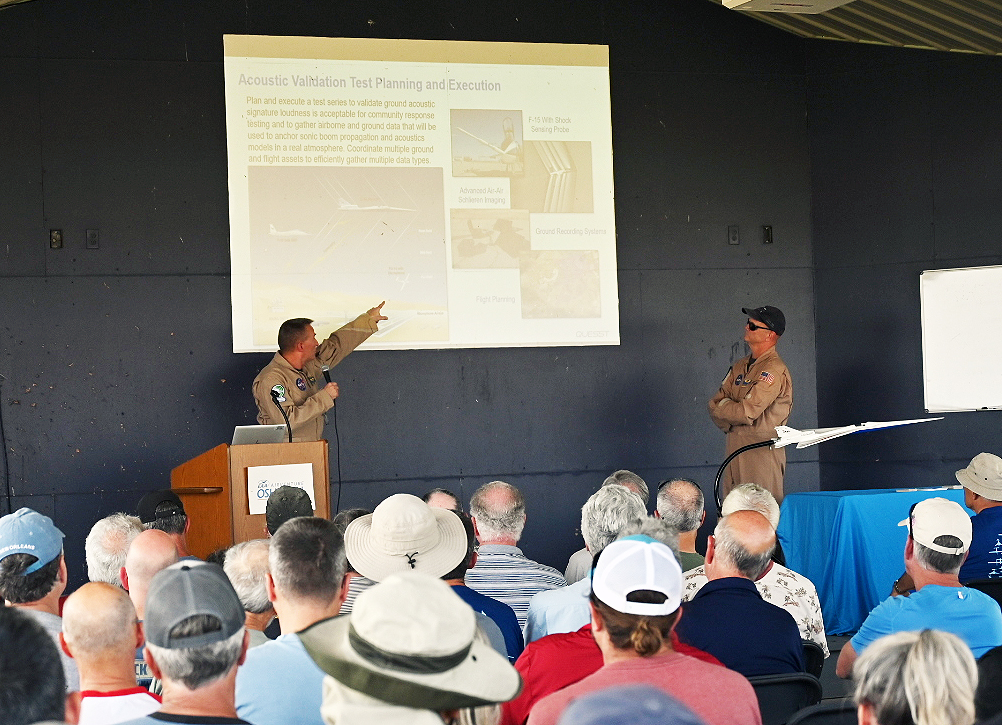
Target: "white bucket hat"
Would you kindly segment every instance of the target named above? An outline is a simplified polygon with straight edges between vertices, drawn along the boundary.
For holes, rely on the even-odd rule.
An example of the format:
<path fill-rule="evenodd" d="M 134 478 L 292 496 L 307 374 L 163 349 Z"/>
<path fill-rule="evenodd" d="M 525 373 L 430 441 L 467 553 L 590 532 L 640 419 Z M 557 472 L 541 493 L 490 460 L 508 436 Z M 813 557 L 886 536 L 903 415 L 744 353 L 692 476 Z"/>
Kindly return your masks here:
<path fill-rule="evenodd" d="M 956 477 L 963 487 L 968 489 L 981 496 L 993 501 L 1002 501 L 1002 458 L 993 454 L 983 452 L 974 457 L 967 468 L 956 472 Z"/>
<path fill-rule="evenodd" d="M 394 494 L 380 503 L 371 514 L 360 517 L 349 524 L 344 535 L 347 558 L 357 572 L 374 581 L 381 581 L 393 573 L 413 570 L 440 577 L 456 568 L 466 556 L 468 543 L 466 531 L 461 520 L 453 511 L 432 508 L 419 498 L 409 494 Z"/>
<path fill-rule="evenodd" d="M 445 582 L 421 573 L 408 571 L 388 576 L 383 582 L 360 593 L 350 614 L 321 621 L 298 634 L 307 651 L 321 670 L 351 689 L 390 704 L 438 711 L 510 701 L 521 691 L 521 677 L 506 659 L 490 646 L 475 639 L 476 623 L 473 609 L 460 599 Z"/>

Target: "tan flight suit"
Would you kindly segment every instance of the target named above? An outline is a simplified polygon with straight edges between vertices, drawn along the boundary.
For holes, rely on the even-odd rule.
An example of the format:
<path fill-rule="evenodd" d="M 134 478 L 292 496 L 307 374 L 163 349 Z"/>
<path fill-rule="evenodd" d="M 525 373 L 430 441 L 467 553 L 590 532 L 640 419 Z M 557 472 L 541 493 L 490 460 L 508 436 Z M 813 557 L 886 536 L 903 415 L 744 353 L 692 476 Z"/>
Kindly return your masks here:
<path fill-rule="evenodd" d="M 293 441 L 316 441 L 322 437 L 326 411 L 333 407 L 334 401 L 323 388 L 326 384 L 321 367 L 325 364 L 332 368 L 377 330 L 377 321 L 365 313 L 335 331 L 317 347 L 315 358 L 306 362 L 302 370 L 295 369 L 280 353 L 276 353 L 273 359 L 255 378 L 252 388 L 258 411 L 257 422 L 262 425 L 281 424 L 285 422 L 270 393 L 274 386 L 281 386 L 281 406 L 287 413 L 293 432 Z"/>
<path fill-rule="evenodd" d="M 730 368 L 718 392 L 708 403 L 710 417 L 717 426 L 727 434 L 725 456 L 746 445 L 776 437 L 775 426 L 787 424 L 793 401 L 792 381 L 788 370 L 775 349 L 771 348 L 752 363 L 750 356 L 743 358 Z M 734 486 L 743 483 L 757 483 L 771 492 L 779 503 L 783 498 L 783 479 L 786 459 L 785 448 L 775 449 L 769 445 L 739 454 L 727 467 L 722 482 L 722 496 L 726 495 Z"/>

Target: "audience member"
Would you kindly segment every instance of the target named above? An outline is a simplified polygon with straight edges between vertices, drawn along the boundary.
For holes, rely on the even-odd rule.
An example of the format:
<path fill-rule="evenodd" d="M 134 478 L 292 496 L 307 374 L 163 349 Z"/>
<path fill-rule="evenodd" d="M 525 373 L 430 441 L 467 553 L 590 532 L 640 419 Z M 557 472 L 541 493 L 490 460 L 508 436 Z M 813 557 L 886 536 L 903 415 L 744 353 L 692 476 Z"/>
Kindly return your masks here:
<path fill-rule="evenodd" d="M 931 628 L 951 632 L 965 641 L 977 658 L 1002 642 L 1002 614 L 997 603 L 986 594 L 961 586 L 958 573 L 971 543 L 972 531 L 971 519 L 959 504 L 939 497 L 922 500 L 911 507 L 908 517 L 898 525 L 908 525 L 908 536 L 904 552 L 905 569 L 915 586 L 915 593 L 907 597 L 889 597 L 872 610 L 857 633 L 843 647 L 836 666 L 838 677 L 849 677 L 854 660 L 874 641 L 890 633 Z"/>
<path fill-rule="evenodd" d="M 266 528 L 269 536 L 273 536 L 281 525 L 292 518 L 314 516 L 314 509 L 309 495 L 304 489 L 286 485 L 277 488 L 271 493 L 266 504 Z"/>
<path fill-rule="evenodd" d="M 528 644 L 523 654 L 516 662 L 516 668 L 523 677 L 523 690 L 517 698 L 503 705 L 502 725 L 523 725 L 535 703 L 547 695 L 580 680 L 598 670 L 603 664 L 602 653 L 592 634 L 590 617 L 589 622 L 576 632 L 552 634 Z M 624 526 L 620 538 L 642 535 L 666 545 L 676 555 L 678 545 L 676 532 L 664 520 L 645 516 Z M 720 661 L 711 655 L 679 641 L 674 630 L 671 631 L 671 646 L 677 652 L 716 665 L 721 665 Z"/>
<path fill-rule="evenodd" d="M 81 694 L 79 725 L 109 725 L 144 716 L 159 709 L 162 700 L 137 684 L 134 662 L 135 651 L 144 644 L 142 629 L 129 596 L 120 588 L 101 582 L 91 582 L 83 586 L 67 598 L 64 605 L 61 641 L 64 649 L 71 654 L 79 667 Z"/>
<path fill-rule="evenodd" d="M 128 593 L 140 620 L 144 620 L 148 591 L 155 575 L 178 561 L 178 554 L 174 539 L 164 532 L 156 529 L 150 529 L 143 532 L 135 538 L 129 549 L 124 567 L 121 573 L 123 586 Z M 154 685 L 154 677 L 145 659 L 143 651 L 138 649 L 135 656 L 135 668 L 138 684 L 144 687 L 153 687 L 154 691 L 159 691 L 159 683 Z"/>
<path fill-rule="evenodd" d="M 604 664 L 598 671 L 573 684 L 538 701 L 529 714 L 528 725 L 551 725 L 572 701 L 595 691 L 622 684 L 651 684 L 677 698 L 710 725 L 761 725 L 757 698 L 751 686 L 743 676 L 725 668 L 705 663 L 674 651 L 671 644 L 671 632 L 677 622 L 681 595 L 681 570 L 676 558 L 668 547 L 646 536 L 630 536 L 610 544 L 598 555 L 592 574 L 592 632 L 603 654 Z"/>
<path fill-rule="evenodd" d="M 989 453 L 980 453 L 972 460 L 967 468 L 956 472 L 956 478 L 964 488 L 964 500 L 966 507 L 975 512 L 972 522 L 972 540 L 967 559 L 959 571 L 959 580 L 963 582 L 1002 577 L 1002 458 Z"/>
<path fill-rule="evenodd" d="M 346 567 L 344 540 L 332 522 L 317 517 L 298 517 L 285 522 L 270 540 L 267 591 L 279 619 L 282 634 L 278 638 L 250 650 L 236 680 L 236 701 L 238 714 L 256 725 L 321 724 L 320 712 L 323 674 L 306 653 L 299 638 L 295 634 L 319 621 L 338 615 L 345 591 Z"/>
<path fill-rule="evenodd" d="M 639 495 L 621 485 L 611 485 L 602 487 L 587 500 L 581 510 L 581 530 L 588 552 L 593 556 L 618 538 L 623 527 L 634 520 L 648 516 L 646 507 Z M 577 582 L 561 588 L 542 591 L 534 595 L 529 603 L 525 631 L 525 639 L 530 642 L 550 634 L 576 631 L 590 622 L 590 610 L 588 600 L 591 584 L 589 578 L 585 577 Z"/>
<path fill-rule="evenodd" d="M 769 565 L 776 539 L 775 532 L 769 521 L 756 511 L 736 511 L 719 519 L 713 535 L 708 538 L 705 570 L 708 581 L 683 608 L 683 615 L 676 629 L 680 640 L 714 655 L 729 668 L 749 677 L 762 675 L 805 672 L 803 647 L 797 623 L 787 611 L 763 600 L 754 583 Z"/>
<path fill-rule="evenodd" d="M 457 495 L 448 489 L 442 488 L 433 488 L 424 494 L 421 498 L 425 503 L 434 508 L 450 509 L 456 511 L 462 511 L 463 509 L 461 501 Z"/>
<path fill-rule="evenodd" d="M 764 600 L 788 611 L 797 623 L 801 639 L 813 641 L 821 647 L 826 658 L 830 655 L 820 601 L 814 584 L 807 578 L 776 562 L 775 552 L 773 560 L 762 575 L 755 581 L 755 585 Z M 768 518 L 774 529 L 778 523 L 780 510 L 770 492 L 755 484 L 743 484 L 735 487 L 725 499 L 722 508 L 725 515 L 741 510 L 756 511 Z M 707 582 L 704 566 L 698 566 L 685 574 L 683 601 L 690 601 Z"/>
<path fill-rule="evenodd" d="M 341 615 L 350 613 L 358 594 L 377 583 L 360 574 L 353 566 L 349 557 L 347 564 L 347 572 L 349 576 L 348 592 L 341 609 Z M 348 525 L 357 518 L 373 513 L 371 511 L 361 508 L 352 508 L 337 513 L 332 521 L 343 536 Z"/>
<path fill-rule="evenodd" d="M 154 529 L 162 531 L 170 536 L 175 545 L 179 559 L 197 560 L 188 549 L 187 535 L 190 525 L 190 521 L 186 514 L 181 499 L 171 490 L 157 490 L 144 495 L 137 506 L 137 514 L 146 530 Z"/>
<path fill-rule="evenodd" d="M 974 699 L 976 714 L 976 721 L 980 723 L 1002 715 L 1002 645 L 988 651 L 977 660 L 977 686 Z"/>
<path fill-rule="evenodd" d="M 325 673 L 322 716 L 329 725 L 356 725 L 376 723 L 407 723 L 411 725 L 436 725 L 455 721 L 458 709 L 502 702 L 516 696 L 520 686 L 519 676 L 505 659 L 477 639 L 474 613 L 444 582 L 406 566 L 359 596 L 358 605 L 350 615 L 317 623 L 299 635 L 307 651 Z"/>
<path fill-rule="evenodd" d="M 506 603 L 514 610 L 521 627 L 525 627 L 529 600 L 538 592 L 565 586 L 566 582 L 561 574 L 553 568 L 528 559 L 517 546 L 526 521 L 525 501 L 520 491 L 509 483 L 494 481 L 480 487 L 471 498 L 470 511 L 480 543 L 477 565 L 466 573 L 466 585 L 480 593 Z"/>
<path fill-rule="evenodd" d="M 704 495 L 698 484 L 689 479 L 681 478 L 670 479 L 659 486 L 656 502 L 655 516 L 664 520 L 678 532 L 680 564 L 684 573 L 704 563 L 704 557 L 695 550 L 697 531 L 705 520 Z"/>
<path fill-rule="evenodd" d="M 181 561 L 156 574 L 150 587 L 144 629 L 146 637 L 145 655 L 151 670 L 163 684 L 163 702 L 159 712 L 126 722 L 130 725 L 161 725 L 165 722 L 196 725 L 210 723 L 239 723 L 234 702 L 234 690 L 238 666 L 244 661 L 247 647 L 243 608 L 226 575 L 217 565 L 196 561 Z"/>
<path fill-rule="evenodd" d="M 144 620 L 146 600 L 148 591 L 153 578 L 157 573 L 178 561 L 178 554 L 175 540 L 168 533 L 155 529 L 150 529 L 143 532 L 134 539 L 128 551 L 125 564 L 121 573 L 121 581 L 124 588 L 128 592 L 140 620 Z"/>
<path fill-rule="evenodd" d="M 139 518 L 123 513 L 114 513 L 96 522 L 85 539 L 85 556 L 89 580 L 93 582 L 102 582 L 121 587 L 121 571 L 125 564 L 126 556 L 132 541 L 144 530 Z"/>
<path fill-rule="evenodd" d="M 67 693 L 65 677 L 58 648 L 47 631 L 25 611 L 15 607 L 0 606 L 0 721 L 5 725 L 29 725 L 46 721 L 77 722 L 79 707 L 79 692 Z"/>
<path fill-rule="evenodd" d="M 557 725 L 704 725 L 702 721 L 687 707 L 658 688 L 647 685 L 623 685 L 602 690 L 582 697 L 570 704 L 561 717 Z"/>
<path fill-rule="evenodd" d="M 394 572 L 416 570 L 438 577 L 452 574 L 462 563 L 467 554 L 467 539 L 463 523 L 452 510 L 433 508 L 415 496 L 408 494 L 397 494 L 389 497 L 379 504 L 371 515 L 359 517 L 348 526 L 345 532 L 346 550 L 356 568 L 370 580 L 379 582 Z M 477 620 L 497 650 L 507 656 L 506 636 L 491 618 L 478 610 Z"/>
<path fill-rule="evenodd" d="M 865 651 L 853 667 L 853 674 L 859 725 L 970 725 L 975 721 L 974 694 L 977 674 L 974 660 L 968 647 L 957 637 L 948 633 L 926 629 L 921 631 L 904 631 L 881 638 Z"/>
<path fill-rule="evenodd" d="M 63 554 L 63 533 L 55 526 L 50 518 L 28 508 L 23 508 L 0 518 L 0 593 L 10 606 L 19 609 L 43 627 L 58 649 L 62 623 L 59 613 L 59 601 L 67 585 L 67 569 Z M 58 653 L 62 661 L 67 692 L 79 691 L 79 676 L 76 663 L 59 648 Z"/>
<path fill-rule="evenodd" d="M 252 648 L 270 641 L 264 632 L 275 617 L 275 610 L 268 596 L 267 585 L 269 550 L 269 539 L 257 539 L 236 544 L 228 550 L 223 567 L 245 610 L 245 627 L 248 633 L 248 647 Z"/>
<path fill-rule="evenodd" d="M 641 497 L 645 507 L 645 514 L 649 499 L 649 489 L 645 481 L 638 475 L 628 470 L 622 469 L 614 472 L 603 481 L 602 486 L 615 485 L 624 486 Z M 592 567 L 593 554 L 585 547 L 572 554 L 565 569 L 565 579 L 568 584 L 572 584 L 588 576 Z"/>
<path fill-rule="evenodd" d="M 453 587 L 453 591 L 479 614 L 487 617 L 496 624 L 502 635 L 506 653 L 510 662 L 514 663 L 521 654 L 524 648 L 523 634 L 513 610 L 504 603 L 481 594 L 466 586 L 464 578 L 467 571 L 475 566 L 477 559 L 476 538 L 472 520 L 467 514 L 461 511 L 453 511 L 462 521 L 467 539 L 464 559 L 453 570 L 440 577 L 448 584 Z"/>

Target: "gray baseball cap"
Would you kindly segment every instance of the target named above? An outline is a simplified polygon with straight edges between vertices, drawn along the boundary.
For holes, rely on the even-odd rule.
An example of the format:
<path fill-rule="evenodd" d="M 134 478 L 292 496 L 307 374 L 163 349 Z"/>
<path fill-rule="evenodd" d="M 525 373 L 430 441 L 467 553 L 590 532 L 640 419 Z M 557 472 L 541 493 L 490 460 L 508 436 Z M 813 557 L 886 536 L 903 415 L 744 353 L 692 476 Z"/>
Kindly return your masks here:
<path fill-rule="evenodd" d="M 214 564 L 185 560 L 172 565 L 154 575 L 148 592 L 143 625 L 146 639 L 150 644 L 167 649 L 197 648 L 226 640 L 244 627 L 245 615 L 243 607 L 234 589 L 222 568 Z M 187 637 L 172 636 L 171 632 L 181 622 L 195 615 L 206 615 L 219 620 L 221 629 Z"/>

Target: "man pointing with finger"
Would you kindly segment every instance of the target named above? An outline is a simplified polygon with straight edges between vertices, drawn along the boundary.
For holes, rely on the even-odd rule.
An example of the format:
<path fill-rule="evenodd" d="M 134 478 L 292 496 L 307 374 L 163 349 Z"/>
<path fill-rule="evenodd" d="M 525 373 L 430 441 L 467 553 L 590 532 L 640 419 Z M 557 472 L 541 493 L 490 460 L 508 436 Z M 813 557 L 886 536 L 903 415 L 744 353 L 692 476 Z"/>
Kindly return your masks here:
<path fill-rule="evenodd" d="M 732 365 L 721 384 L 720 389 L 708 403 L 710 416 L 714 423 L 726 433 L 726 456 L 746 445 L 776 437 L 775 426 L 787 424 L 793 401 L 792 381 L 788 369 L 774 348 L 786 327 L 785 317 L 779 309 L 769 306 L 742 310 L 748 317 L 743 337 L 752 353 Z M 785 449 L 768 446 L 750 450 L 738 455 L 727 467 L 723 481 L 723 497 L 735 486 L 744 483 L 756 483 L 770 491 L 779 503 L 783 497 L 783 478 L 785 471 Z"/>
<path fill-rule="evenodd" d="M 326 383 L 322 368 L 335 366 L 377 330 L 378 321 L 389 319 L 381 314 L 382 302 L 334 332 L 323 343 L 318 343 L 311 319 L 297 318 L 285 321 L 280 327 L 278 335 L 279 350 L 271 361 L 255 378 L 252 388 L 258 411 L 257 421 L 263 425 L 285 423 L 278 406 L 284 409 L 290 421 L 294 441 L 315 441 L 321 438 L 325 421 L 325 414 L 334 404 L 339 392 L 337 382 Z"/>

